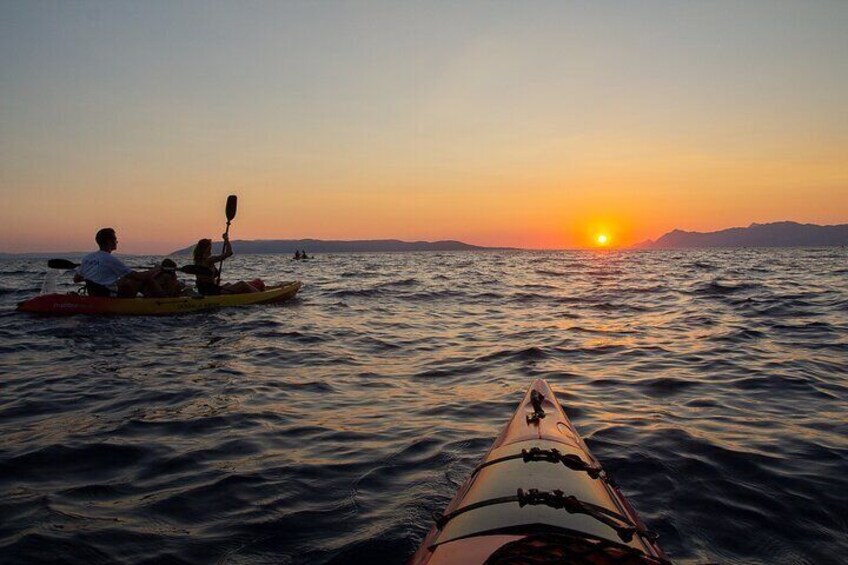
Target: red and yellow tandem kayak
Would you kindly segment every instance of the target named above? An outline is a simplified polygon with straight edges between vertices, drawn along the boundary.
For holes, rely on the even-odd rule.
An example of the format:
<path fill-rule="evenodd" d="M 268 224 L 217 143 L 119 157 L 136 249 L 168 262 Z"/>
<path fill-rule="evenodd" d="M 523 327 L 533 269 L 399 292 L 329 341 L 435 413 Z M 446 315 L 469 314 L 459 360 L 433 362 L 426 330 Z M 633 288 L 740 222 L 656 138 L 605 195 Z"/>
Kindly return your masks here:
<path fill-rule="evenodd" d="M 549 563 L 655 565 L 671 563 L 656 543 L 657 535 L 648 530 L 636 512 L 590 452 L 566 416 L 545 380 L 537 380 L 532 384 L 511 420 L 503 430 L 481 464 L 474 470 L 436 522 L 410 561 L 410 565 L 445 565 Z"/>
<path fill-rule="evenodd" d="M 301 282 L 294 281 L 267 288 L 263 292 L 244 294 L 229 294 L 213 296 L 183 296 L 171 298 L 114 298 L 85 296 L 73 293 L 67 294 L 47 294 L 38 296 L 17 305 L 19 311 L 43 314 L 60 315 L 85 314 L 106 315 L 166 315 L 225 307 L 277 303 L 285 301 L 295 296 L 301 287 Z"/>

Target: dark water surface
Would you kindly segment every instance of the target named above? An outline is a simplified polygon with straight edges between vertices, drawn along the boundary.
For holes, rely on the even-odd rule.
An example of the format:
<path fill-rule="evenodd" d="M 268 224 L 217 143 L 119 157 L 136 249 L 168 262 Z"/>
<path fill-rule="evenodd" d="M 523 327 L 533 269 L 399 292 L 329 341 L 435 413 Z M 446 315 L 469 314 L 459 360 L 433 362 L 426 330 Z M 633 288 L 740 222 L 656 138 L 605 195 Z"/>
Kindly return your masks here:
<path fill-rule="evenodd" d="M 282 256 L 240 256 L 226 266 L 225 277 L 304 280 L 300 297 L 282 306 L 241 308 L 163 318 L 36 317 L 13 312 L 14 305 L 41 290 L 44 260 L 0 259 L 0 563 L 404 563 L 432 524 L 431 512 L 442 509 L 494 440 L 533 378 L 547 378 L 594 453 L 617 479 L 672 558 L 683 563 L 807 564 L 844 563 L 848 554 L 848 250 L 837 249 L 658 252 L 536 252 L 337 255 L 299 263 Z"/>

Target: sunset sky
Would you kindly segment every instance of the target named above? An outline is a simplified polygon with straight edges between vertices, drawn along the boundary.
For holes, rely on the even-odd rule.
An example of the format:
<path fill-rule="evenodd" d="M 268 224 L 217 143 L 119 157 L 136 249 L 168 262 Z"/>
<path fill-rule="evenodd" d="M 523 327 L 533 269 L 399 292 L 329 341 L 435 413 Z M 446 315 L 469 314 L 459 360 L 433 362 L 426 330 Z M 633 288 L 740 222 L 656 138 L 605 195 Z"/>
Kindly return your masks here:
<path fill-rule="evenodd" d="M 221 237 L 227 193 L 239 195 L 239 212 L 230 232 L 235 239 L 277 238 L 459 240 L 481 245 L 562 248 L 593 246 L 602 232 L 611 246 L 628 245 L 678 228 L 701 231 L 787 219 L 824 224 L 848 223 L 848 5 L 847 1 L 421 2 L 141 2 L 0 0 L 0 252 L 89 250 L 96 230 L 106 225 L 117 228 L 123 253 L 166 252 L 205 237 Z"/>

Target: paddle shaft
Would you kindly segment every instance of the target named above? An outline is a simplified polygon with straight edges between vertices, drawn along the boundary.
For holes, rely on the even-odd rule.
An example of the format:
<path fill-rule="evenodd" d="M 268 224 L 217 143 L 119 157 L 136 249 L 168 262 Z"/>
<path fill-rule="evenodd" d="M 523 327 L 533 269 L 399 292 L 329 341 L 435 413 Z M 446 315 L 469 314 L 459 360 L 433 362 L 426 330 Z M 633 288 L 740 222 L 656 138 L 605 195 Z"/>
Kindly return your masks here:
<path fill-rule="evenodd" d="M 224 237 L 224 241 L 222 245 L 222 256 L 226 254 L 227 246 L 228 234 L 231 222 L 232 221 L 228 220 L 226 226 Z M 224 259 L 222 258 L 219 264 L 218 273 L 216 281 L 216 285 L 220 285 L 221 276 L 223 264 Z"/>
<path fill-rule="evenodd" d="M 226 202 L 225 214 L 227 221 L 222 248 L 222 258 L 219 264 L 218 273 L 216 281 L 216 285 L 220 286 L 221 275 L 223 264 L 223 258 L 226 254 L 228 243 L 228 237 L 231 221 L 235 218 L 237 211 L 237 195 L 229 195 Z"/>

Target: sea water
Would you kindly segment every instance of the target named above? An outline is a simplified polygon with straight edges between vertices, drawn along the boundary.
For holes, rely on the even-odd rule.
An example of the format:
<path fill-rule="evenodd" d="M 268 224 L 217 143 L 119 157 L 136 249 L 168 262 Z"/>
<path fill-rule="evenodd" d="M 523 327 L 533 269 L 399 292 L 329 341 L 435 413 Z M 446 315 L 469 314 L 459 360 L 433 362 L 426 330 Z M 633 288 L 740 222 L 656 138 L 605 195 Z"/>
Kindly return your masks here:
<path fill-rule="evenodd" d="M 224 279 L 303 280 L 299 297 L 280 306 L 238 308 L 161 318 L 41 317 L 14 312 L 15 304 L 40 292 L 47 273 L 44 259 L 4 258 L 0 269 L 0 563 L 404 563 L 489 446 L 534 378 L 546 378 L 580 432 L 674 560 L 682 563 L 809 564 L 845 563 L 848 541 L 848 250 L 834 248 L 677 251 L 391 253 L 322 255 L 304 262 L 284 256 L 237 256 L 224 265 Z M 57 282 L 62 292 L 74 288 L 64 273 Z M 159 259 L 135 257 L 132 264 Z"/>

